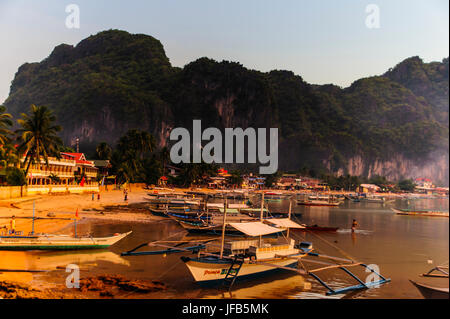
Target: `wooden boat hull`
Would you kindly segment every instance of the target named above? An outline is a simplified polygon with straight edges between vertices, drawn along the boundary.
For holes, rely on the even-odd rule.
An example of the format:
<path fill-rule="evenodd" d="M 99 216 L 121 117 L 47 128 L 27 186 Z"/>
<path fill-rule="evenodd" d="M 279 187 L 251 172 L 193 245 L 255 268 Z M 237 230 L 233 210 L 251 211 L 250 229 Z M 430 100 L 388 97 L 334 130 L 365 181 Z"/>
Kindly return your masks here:
<path fill-rule="evenodd" d="M 221 260 L 214 258 L 204 258 L 200 259 L 187 257 L 182 257 L 182 258 L 190 272 L 196 282 L 207 283 L 222 281 L 226 277 L 228 270 L 231 266 L 231 262 L 227 260 Z M 258 275 L 279 269 L 270 266 L 259 264 L 254 264 L 244 263 L 239 271 L 237 278 L 250 277 L 248 276 Z M 269 260 L 267 262 L 273 265 L 289 267 L 296 265 L 298 259 L 292 258 L 285 258 L 287 259 Z"/>
<path fill-rule="evenodd" d="M 449 213 L 448 212 L 428 211 L 406 211 L 394 208 L 390 208 L 398 215 L 418 216 L 431 217 L 449 217 Z"/>
<path fill-rule="evenodd" d="M 0 250 L 20 251 L 37 250 L 74 250 L 97 249 L 101 249 L 108 248 L 127 236 L 132 232 L 115 235 L 110 237 L 96 238 L 83 237 L 77 238 L 66 236 L 51 235 L 45 236 L 6 236 L 0 237 Z"/>
<path fill-rule="evenodd" d="M 418 289 L 425 299 L 449 299 L 449 288 L 439 288 L 433 287 L 415 282 L 411 280 L 409 281 Z"/>
<path fill-rule="evenodd" d="M 296 204 L 306 206 L 319 206 L 332 207 L 336 207 L 340 205 L 340 202 L 332 203 L 324 203 L 306 202 L 299 202 Z"/>

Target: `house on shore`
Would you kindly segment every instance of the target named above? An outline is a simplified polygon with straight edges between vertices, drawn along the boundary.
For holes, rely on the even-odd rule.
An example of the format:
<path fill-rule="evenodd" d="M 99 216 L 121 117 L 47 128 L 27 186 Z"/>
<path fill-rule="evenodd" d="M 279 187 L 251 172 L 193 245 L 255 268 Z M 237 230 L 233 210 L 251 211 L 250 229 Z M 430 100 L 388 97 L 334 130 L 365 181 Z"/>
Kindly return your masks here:
<path fill-rule="evenodd" d="M 99 190 L 97 179 L 97 174 L 98 170 L 92 161 L 88 161 L 83 153 L 61 153 L 61 158 L 52 157 L 48 157 L 48 165 L 42 157 L 39 163 L 31 164 L 26 177 L 27 181 L 27 195 L 37 194 L 58 193 L 73 193 L 98 192 Z M 25 159 L 25 157 L 21 160 L 22 164 Z"/>

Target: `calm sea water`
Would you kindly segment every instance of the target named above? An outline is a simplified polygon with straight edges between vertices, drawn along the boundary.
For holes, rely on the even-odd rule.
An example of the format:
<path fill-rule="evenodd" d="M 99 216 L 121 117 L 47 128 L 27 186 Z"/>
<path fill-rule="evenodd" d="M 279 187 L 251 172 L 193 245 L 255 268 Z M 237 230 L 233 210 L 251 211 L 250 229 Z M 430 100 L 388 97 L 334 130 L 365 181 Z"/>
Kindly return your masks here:
<path fill-rule="evenodd" d="M 19 267 L 24 266 L 29 268 L 53 270 L 57 267 L 61 269 L 44 274 L 34 275 L 32 280 L 40 282 L 47 281 L 63 285 L 65 276 L 64 266 L 71 263 L 80 264 L 82 277 L 100 274 L 122 274 L 129 278 L 159 280 L 167 283 L 168 289 L 157 298 L 423 298 L 409 280 L 413 280 L 439 287 L 448 287 L 448 279 L 423 278 L 418 275 L 438 265 L 445 263 L 449 258 L 449 219 L 437 217 L 420 217 L 395 215 L 390 208 L 395 207 L 405 208 L 410 207 L 448 210 L 448 199 L 422 199 L 409 201 L 399 200 L 385 204 L 345 202 L 338 207 L 309 207 L 293 205 L 293 211 L 297 214 L 293 218 L 301 223 L 340 227 L 336 233 L 292 233 L 298 239 L 312 242 L 316 250 L 323 253 L 340 257 L 350 256 L 359 261 L 377 266 L 384 277 L 391 278 L 391 282 L 380 287 L 351 294 L 329 297 L 325 296 L 326 289 L 310 277 L 304 277 L 284 271 L 248 281 L 236 282 L 231 293 L 216 287 L 203 287 L 194 282 L 188 270 L 180 259 L 180 254 L 169 255 L 121 257 L 120 253 L 143 243 L 163 239 L 172 236 L 169 240 L 205 238 L 186 235 L 176 223 L 165 218 L 153 224 L 147 224 L 91 221 L 78 226 L 80 234 L 89 232 L 96 236 L 105 236 L 118 232 L 133 230 L 132 234 L 108 250 L 77 252 L 0 252 L 0 259 L 3 264 L 8 261 Z M 356 284 L 355 280 L 351 278 L 341 270 L 326 270 L 319 276 L 333 287 L 342 287 Z M 289 203 L 285 202 L 269 203 L 271 211 L 287 211 Z M 364 280 L 369 274 L 361 267 L 353 267 L 352 270 Z M 355 235 L 349 231 L 353 219 L 357 220 L 359 227 Z M 134 297 L 132 292 L 121 297 Z"/>

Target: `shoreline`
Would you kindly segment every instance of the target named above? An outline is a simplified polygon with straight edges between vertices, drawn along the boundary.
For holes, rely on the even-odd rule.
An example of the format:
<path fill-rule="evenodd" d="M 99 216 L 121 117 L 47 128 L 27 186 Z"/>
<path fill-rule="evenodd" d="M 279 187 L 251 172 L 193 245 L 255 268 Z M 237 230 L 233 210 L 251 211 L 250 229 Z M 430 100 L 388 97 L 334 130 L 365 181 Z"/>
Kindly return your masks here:
<path fill-rule="evenodd" d="M 72 218 L 67 220 L 47 219 L 35 220 L 35 229 L 37 233 L 41 232 L 67 234 L 72 235 L 75 213 L 78 209 L 78 217 L 77 222 L 80 226 L 91 221 L 98 223 L 125 223 L 149 224 L 156 223 L 166 220 L 165 218 L 151 215 L 145 207 L 146 197 L 155 192 L 163 193 L 170 190 L 168 189 L 133 189 L 128 195 L 128 201 L 124 203 L 122 190 L 113 190 L 100 193 L 100 201 L 95 194 L 93 202 L 91 194 L 47 195 L 35 196 L 18 200 L 9 200 L 9 204 L 5 206 L 5 200 L 0 206 L 0 226 L 9 224 L 9 219 L 1 219 L 12 215 L 19 217 L 32 216 L 34 202 L 36 217 L 46 217 L 50 212 L 57 218 Z M 105 275 L 97 271 L 95 276 L 81 278 L 85 285 L 80 289 L 70 289 L 56 282 L 62 283 L 66 274 L 63 268 L 58 264 L 52 262 L 45 265 L 47 273 L 43 275 L 24 272 L 6 272 L 0 273 L 0 298 L 33 298 L 46 299 L 65 298 L 72 299 L 101 298 L 121 298 L 130 299 L 135 298 L 164 299 L 167 286 L 156 279 L 140 280 L 126 276 Z M 16 219 L 16 229 L 21 230 L 25 233 L 31 230 L 32 219 Z M 12 256 L 0 251 L 0 269 L 8 269 L 7 263 L 1 256 Z M 172 192 L 179 191 L 201 191 L 198 189 L 170 189 Z M 140 293 L 127 293 L 127 289 L 137 289 Z M 17 255 L 24 259 L 27 253 L 22 252 Z M 102 254 L 116 254 L 106 249 Z M 391 194 L 398 197 L 403 194 Z M 87 235 L 80 231 L 80 236 Z M 126 290 L 117 289 L 122 286 Z M 112 281 L 115 285 L 109 285 Z M 420 194 L 412 194 L 416 196 Z"/>
<path fill-rule="evenodd" d="M 32 216 L 34 201 L 35 205 L 35 217 L 41 217 L 46 218 L 49 213 L 55 214 L 53 218 L 69 218 L 67 219 L 41 219 L 35 220 L 35 233 L 51 233 L 71 235 L 76 212 L 78 208 L 77 224 L 81 225 L 90 221 L 101 222 L 153 223 L 163 219 L 144 212 L 144 202 L 149 190 L 139 189 L 128 193 L 128 202 L 123 201 L 122 191 L 118 190 L 102 192 L 98 201 L 96 194 L 93 202 L 91 194 L 47 195 L 35 196 L 18 200 L 9 200 L 9 205 L 1 205 L 0 212 L 0 227 L 9 225 L 9 216 L 16 215 L 16 230 L 26 234 L 32 230 L 32 220 L 19 218 Z M 21 272 L 8 271 L 0 272 L 0 298 L 27 298 L 50 299 L 67 298 L 74 299 L 97 298 L 111 298 L 119 293 L 131 289 L 136 289 L 147 298 L 151 298 L 152 294 L 165 288 L 164 283 L 131 279 L 120 276 L 101 275 L 90 278 L 80 278 L 81 289 L 57 288 L 53 283 L 42 278 L 35 280 L 35 273 L 25 271 L 31 269 L 21 269 L 15 267 L 11 270 L 21 270 Z M 0 269 L 8 270 L 8 260 L 2 259 L 1 255 L 7 252 L 0 252 Z M 57 265 L 53 270 L 46 270 L 48 274 L 60 270 Z M 107 249 L 104 253 L 111 253 Z M 109 285 L 112 281 L 116 285 Z"/>

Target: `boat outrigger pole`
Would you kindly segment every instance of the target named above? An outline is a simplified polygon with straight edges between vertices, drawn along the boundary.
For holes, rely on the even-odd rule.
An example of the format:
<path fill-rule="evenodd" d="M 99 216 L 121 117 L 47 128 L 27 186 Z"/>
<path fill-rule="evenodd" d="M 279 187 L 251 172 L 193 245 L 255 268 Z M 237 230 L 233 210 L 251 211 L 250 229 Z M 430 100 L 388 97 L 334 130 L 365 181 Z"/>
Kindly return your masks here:
<path fill-rule="evenodd" d="M 34 229 L 35 223 L 35 201 L 33 201 L 33 213 L 32 226 L 32 230 L 31 234 L 34 235 L 35 233 Z"/>
<path fill-rule="evenodd" d="M 292 199 L 290 196 L 289 201 L 289 206 L 288 217 L 289 221 L 291 219 L 292 203 Z M 285 237 L 289 238 L 289 234 L 290 228 L 288 228 L 287 231 L 287 236 Z"/>
<path fill-rule="evenodd" d="M 264 192 L 262 192 L 261 202 L 260 219 L 261 223 L 263 220 L 264 203 Z M 262 235 L 260 235 L 259 238 L 259 245 L 261 248 L 262 244 Z"/>
<path fill-rule="evenodd" d="M 222 234 L 221 242 L 220 259 L 222 259 L 223 258 L 224 244 L 225 235 L 226 225 L 227 204 L 227 199 L 225 196 L 224 203 L 224 210 L 223 217 Z"/>

